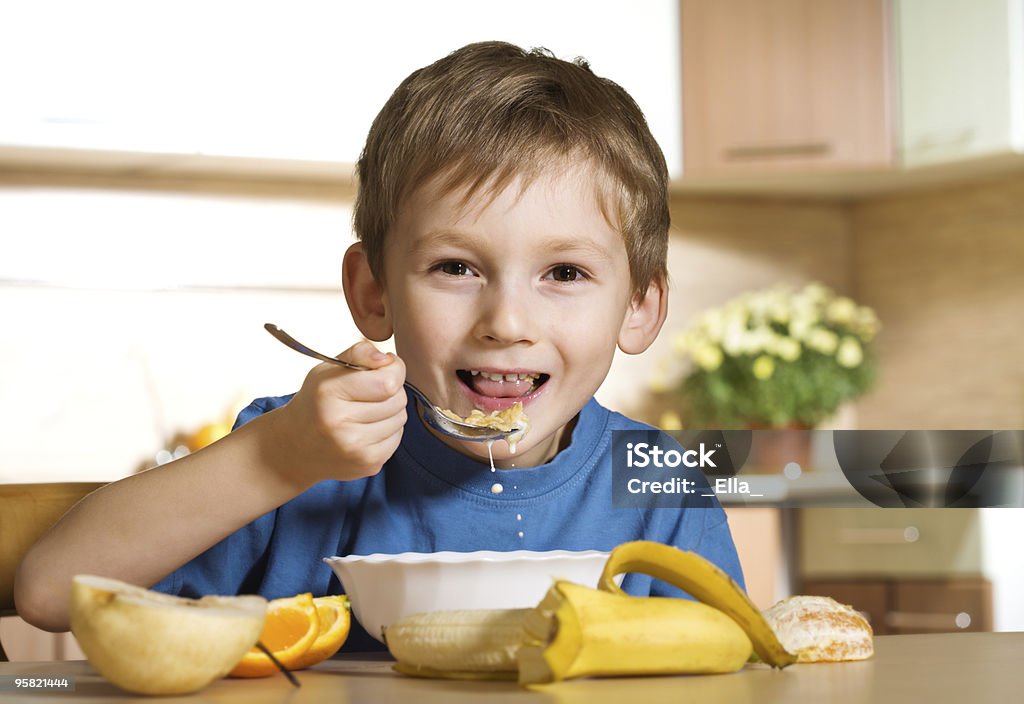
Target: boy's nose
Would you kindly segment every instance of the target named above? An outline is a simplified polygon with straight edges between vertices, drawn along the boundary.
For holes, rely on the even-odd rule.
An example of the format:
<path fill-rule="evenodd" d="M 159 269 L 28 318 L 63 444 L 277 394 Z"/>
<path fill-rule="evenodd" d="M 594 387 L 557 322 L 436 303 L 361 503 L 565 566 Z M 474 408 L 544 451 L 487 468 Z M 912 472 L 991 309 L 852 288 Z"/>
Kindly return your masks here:
<path fill-rule="evenodd" d="M 527 299 L 524 295 L 503 287 L 493 289 L 480 299 L 480 308 L 475 327 L 475 332 L 478 339 L 504 344 L 531 343 L 535 341 L 533 320 L 529 313 Z"/>

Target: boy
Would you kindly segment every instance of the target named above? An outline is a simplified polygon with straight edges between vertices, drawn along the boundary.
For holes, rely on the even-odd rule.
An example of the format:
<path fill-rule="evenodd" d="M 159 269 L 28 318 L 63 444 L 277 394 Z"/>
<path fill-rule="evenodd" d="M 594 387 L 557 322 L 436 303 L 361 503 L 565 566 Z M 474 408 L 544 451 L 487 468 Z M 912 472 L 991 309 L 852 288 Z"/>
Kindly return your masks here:
<path fill-rule="evenodd" d="M 657 540 L 702 553 L 743 583 L 737 556 L 722 509 L 614 509 L 611 501 L 611 431 L 646 428 L 598 405 L 592 397 L 608 371 L 616 346 L 631 355 L 649 348 L 666 316 L 667 176 L 664 160 L 637 106 L 621 88 L 592 74 L 588 68 L 498 42 L 467 46 L 406 78 L 376 117 L 357 167 L 360 185 L 353 224 L 360 241 L 347 251 L 343 264 L 344 291 L 355 321 L 368 340 L 395 338 L 397 357 L 361 341 L 340 356 L 372 368 L 356 372 L 325 363 L 313 368 L 294 397 L 260 399 L 242 413 L 234 433 L 196 454 L 108 486 L 80 504 L 30 552 L 19 571 L 15 597 L 24 618 L 49 630 L 67 629 L 66 601 L 71 575 L 89 571 L 187 596 L 209 593 L 259 593 L 272 598 L 303 592 L 337 593 L 340 587 L 320 558 L 336 554 L 529 549 L 608 549 L 632 539 Z M 503 441 L 492 446 L 497 473 L 489 471 L 486 446 L 435 435 L 425 427 L 402 387 L 408 378 L 437 404 L 465 416 L 475 407 L 490 413 L 522 400 L 532 426 L 513 454 Z M 633 594 L 673 593 L 667 586 L 630 574 L 623 586 Z M 372 648 L 364 632 L 354 626 L 347 649 Z"/>

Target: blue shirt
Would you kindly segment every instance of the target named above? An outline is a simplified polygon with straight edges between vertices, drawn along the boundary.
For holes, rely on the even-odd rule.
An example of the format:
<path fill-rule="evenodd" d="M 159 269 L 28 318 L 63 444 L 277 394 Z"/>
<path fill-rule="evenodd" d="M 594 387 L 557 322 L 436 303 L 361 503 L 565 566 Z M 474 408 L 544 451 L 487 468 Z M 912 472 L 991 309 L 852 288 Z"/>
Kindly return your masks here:
<path fill-rule="evenodd" d="M 611 431 L 651 429 L 604 408 L 592 398 L 580 413 L 569 445 L 547 464 L 531 468 L 491 471 L 489 466 L 454 451 L 427 431 L 410 400 L 409 417 L 399 448 L 378 475 L 351 481 L 323 481 L 237 531 L 167 576 L 152 588 L 188 597 L 215 594 L 255 593 L 271 599 L 309 591 L 316 595 L 342 593 L 342 587 L 322 558 L 334 555 L 413 552 L 494 550 L 610 550 L 620 543 L 640 539 L 657 541 L 699 553 L 727 572 L 741 586 L 745 583 L 724 512 L 717 502 L 684 508 L 612 508 Z M 645 575 L 628 574 L 622 586 L 630 594 L 682 596 L 681 591 Z M 241 413 L 235 427 L 288 402 L 291 396 L 258 399 Z M 345 650 L 362 651 L 382 648 L 355 622 Z M 491 492 L 496 481 L 504 487 L 501 493 Z"/>

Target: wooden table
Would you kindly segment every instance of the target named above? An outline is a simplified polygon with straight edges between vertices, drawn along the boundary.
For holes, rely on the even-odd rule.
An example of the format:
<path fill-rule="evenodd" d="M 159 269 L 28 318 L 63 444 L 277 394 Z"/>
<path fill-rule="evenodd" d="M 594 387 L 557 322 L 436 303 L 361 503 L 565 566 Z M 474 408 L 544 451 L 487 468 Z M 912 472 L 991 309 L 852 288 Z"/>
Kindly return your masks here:
<path fill-rule="evenodd" d="M 29 696 L 0 684 L 0 700 L 46 703 L 212 702 L 247 704 L 355 703 L 438 704 L 517 703 L 550 704 L 628 704 L 635 702 L 757 703 L 871 703 L 912 702 L 972 704 L 1017 702 L 1024 698 L 1024 632 L 885 636 L 876 637 L 876 654 L 871 660 L 853 663 L 796 665 L 778 672 L 761 665 L 749 665 L 738 673 L 724 675 L 576 680 L 525 691 L 514 683 L 431 680 L 404 677 L 393 672 L 390 659 L 362 656 L 331 660 L 299 673 L 302 689 L 293 689 L 282 676 L 259 680 L 221 680 L 194 696 L 153 698 L 128 696 L 95 674 L 86 662 L 0 663 L 0 683 L 12 676 L 75 678 L 75 692 L 38 692 Z"/>

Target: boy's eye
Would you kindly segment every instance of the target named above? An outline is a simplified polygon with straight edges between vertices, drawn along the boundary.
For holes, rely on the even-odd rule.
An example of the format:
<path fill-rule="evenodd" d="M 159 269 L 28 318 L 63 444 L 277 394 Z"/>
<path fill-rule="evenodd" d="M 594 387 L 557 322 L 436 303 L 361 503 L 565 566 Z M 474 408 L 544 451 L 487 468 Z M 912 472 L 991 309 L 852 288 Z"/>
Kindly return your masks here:
<path fill-rule="evenodd" d="M 583 275 L 578 268 L 572 265 L 558 265 L 551 270 L 551 276 L 555 281 L 564 282 L 570 282 L 575 281 Z"/>
<path fill-rule="evenodd" d="M 437 267 L 443 274 L 454 276 L 465 276 L 471 274 L 469 267 L 464 262 L 456 261 L 447 261 L 442 263 Z"/>

